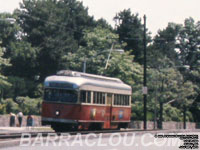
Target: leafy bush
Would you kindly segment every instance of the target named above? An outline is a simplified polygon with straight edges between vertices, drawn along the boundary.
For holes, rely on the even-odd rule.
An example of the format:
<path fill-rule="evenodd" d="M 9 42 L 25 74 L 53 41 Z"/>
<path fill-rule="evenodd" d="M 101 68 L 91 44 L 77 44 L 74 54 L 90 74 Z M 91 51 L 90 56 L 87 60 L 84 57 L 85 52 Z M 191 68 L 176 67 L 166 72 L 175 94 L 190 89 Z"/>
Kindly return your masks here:
<path fill-rule="evenodd" d="M 6 110 L 6 113 L 11 113 L 11 112 L 15 113 L 19 112 L 19 107 L 17 103 L 12 100 L 14 99 L 8 98 L 10 99 L 3 100 L 1 105 L 3 106 L 4 111 L 1 113 L 5 113 Z"/>
<path fill-rule="evenodd" d="M 132 108 L 131 120 L 142 120 L 143 118 L 143 106 L 142 102 L 137 101 L 137 102 L 132 103 L 132 107 L 131 110 Z"/>
<path fill-rule="evenodd" d="M 183 121 L 183 109 L 179 108 L 179 109 L 170 105 L 165 105 L 164 108 L 164 114 L 163 112 L 164 120 L 167 121 Z M 192 121 L 194 120 L 191 112 L 187 111 L 186 112 L 186 120 L 188 121 Z"/>
<path fill-rule="evenodd" d="M 24 115 L 32 114 L 37 115 L 41 114 L 40 113 L 40 108 L 42 101 L 42 99 L 34 99 L 27 97 L 17 97 L 16 100 L 19 105 L 20 110 L 22 111 Z"/>
<path fill-rule="evenodd" d="M 38 115 L 40 114 L 42 99 L 34 99 L 27 97 L 17 97 L 16 99 L 16 103 L 13 99 L 10 98 L 5 100 L 2 100 L 0 103 L 0 114 L 4 114 L 8 113 L 7 114 L 12 112 L 13 113 L 17 113 L 21 111 L 22 111 L 24 115 L 28 115 L 29 114 L 34 115 Z"/>
<path fill-rule="evenodd" d="M 6 114 L 6 105 L 4 104 L 0 104 L 0 114 Z"/>
<path fill-rule="evenodd" d="M 15 101 L 18 96 L 28 96 L 34 98 L 42 97 L 43 93 L 43 85 L 36 82 L 32 80 L 27 79 L 15 76 L 9 76 L 8 78 L 8 82 L 11 83 L 12 86 L 8 86 L 4 87 L 3 92 L 4 90 L 4 98 L 13 98 Z"/>

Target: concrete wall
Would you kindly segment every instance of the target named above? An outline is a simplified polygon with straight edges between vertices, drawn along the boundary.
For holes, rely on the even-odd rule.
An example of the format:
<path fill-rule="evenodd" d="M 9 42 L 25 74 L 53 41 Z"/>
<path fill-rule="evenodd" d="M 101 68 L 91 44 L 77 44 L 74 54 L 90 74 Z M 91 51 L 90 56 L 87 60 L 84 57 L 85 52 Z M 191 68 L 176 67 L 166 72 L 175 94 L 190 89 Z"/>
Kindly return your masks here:
<path fill-rule="evenodd" d="M 10 122 L 10 115 L 0 115 L 0 127 L 8 127 Z M 41 126 L 41 117 L 39 116 L 33 116 L 34 124 L 34 126 Z M 27 116 L 23 116 L 22 126 L 26 126 L 27 124 Z M 16 126 L 18 126 L 19 122 L 18 124 L 18 120 L 16 116 L 15 121 Z"/>
<path fill-rule="evenodd" d="M 183 122 L 175 122 L 172 121 L 168 122 L 163 122 L 163 129 L 183 129 Z M 134 121 L 130 123 L 130 128 L 139 129 L 143 129 L 143 121 Z M 195 129 L 199 127 L 198 124 L 190 122 L 187 122 L 186 124 L 186 128 L 189 129 Z M 148 121 L 147 124 L 147 129 L 154 129 L 154 122 L 150 121 Z M 157 123 L 156 125 L 156 130 L 157 128 Z"/>
<path fill-rule="evenodd" d="M 163 129 L 183 129 L 183 122 L 163 122 Z M 11 115 L 0 115 L 0 127 L 7 127 L 9 126 L 10 116 Z M 134 121 L 130 123 L 130 128 L 139 129 L 143 129 L 143 121 Z M 193 123 L 189 122 L 188 121 L 186 125 L 187 129 L 192 129 L 199 128 L 200 126 L 200 124 Z M 34 120 L 34 126 L 41 126 L 41 117 L 39 116 L 33 116 Z M 148 121 L 147 124 L 147 129 L 154 129 L 154 122 Z M 26 126 L 27 116 L 24 116 L 23 119 L 22 126 Z M 15 120 L 16 125 L 17 127 L 18 121 L 17 116 Z"/>

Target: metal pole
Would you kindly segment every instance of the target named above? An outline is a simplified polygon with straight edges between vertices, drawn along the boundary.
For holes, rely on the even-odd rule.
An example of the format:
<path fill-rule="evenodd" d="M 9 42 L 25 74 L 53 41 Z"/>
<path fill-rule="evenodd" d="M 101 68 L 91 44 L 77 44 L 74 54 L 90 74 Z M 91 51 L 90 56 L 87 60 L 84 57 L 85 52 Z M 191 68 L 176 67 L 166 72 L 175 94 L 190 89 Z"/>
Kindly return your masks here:
<path fill-rule="evenodd" d="M 143 79 L 144 77 L 143 83 L 143 87 L 145 90 L 146 86 L 146 66 L 147 68 L 146 63 L 146 15 L 144 15 L 144 40 L 143 38 L 144 42 L 143 40 L 144 44 L 144 74 Z M 147 98 L 147 93 L 143 93 L 144 109 L 143 107 L 144 111 L 143 109 L 144 113 L 144 130 L 148 129 L 147 128 L 147 108 L 146 104 Z"/>
<path fill-rule="evenodd" d="M 155 96 L 155 100 L 154 113 L 154 129 L 156 129 L 157 125 L 156 127 L 157 119 L 157 110 L 156 106 L 157 102 L 157 79 L 156 81 L 156 87 Z"/>
<path fill-rule="evenodd" d="M 83 73 L 86 73 L 86 58 L 84 58 L 83 69 Z"/>
<path fill-rule="evenodd" d="M 186 106 L 184 104 L 183 113 L 183 126 L 185 130 L 186 128 Z"/>
<path fill-rule="evenodd" d="M 163 127 L 162 128 L 163 116 L 163 104 L 164 103 L 160 102 L 160 117 L 159 121 L 160 119 L 159 124 L 159 128 L 162 129 Z"/>
<path fill-rule="evenodd" d="M 160 129 L 164 128 L 162 127 L 163 121 L 163 99 L 164 98 L 160 99 L 160 112 L 159 125 L 159 129 Z M 162 81 L 161 93 L 163 93 L 164 89 L 164 78 Z"/>

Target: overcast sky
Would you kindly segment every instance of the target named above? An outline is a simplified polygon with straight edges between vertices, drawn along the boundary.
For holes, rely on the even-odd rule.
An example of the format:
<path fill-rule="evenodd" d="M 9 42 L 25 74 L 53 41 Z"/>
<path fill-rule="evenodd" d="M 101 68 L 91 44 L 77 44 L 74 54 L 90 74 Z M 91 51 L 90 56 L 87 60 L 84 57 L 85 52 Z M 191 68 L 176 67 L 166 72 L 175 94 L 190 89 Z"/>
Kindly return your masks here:
<path fill-rule="evenodd" d="M 94 16 L 95 19 L 103 18 L 107 20 L 110 24 L 114 25 L 113 17 L 114 17 L 116 13 L 122 11 L 122 10 L 130 8 L 132 13 L 138 13 L 141 18 L 145 13 L 147 17 L 147 27 L 153 34 L 154 35 L 159 30 L 157 29 L 162 29 L 166 27 L 168 23 L 168 22 L 183 23 L 184 19 L 190 17 L 194 18 L 196 22 L 197 21 L 200 21 L 200 0 L 82 0 L 85 7 L 86 5 L 89 9 L 89 14 L 93 16 Z M 0 12 L 12 12 L 15 8 L 19 7 L 19 2 L 23 0 L 0 0 Z"/>

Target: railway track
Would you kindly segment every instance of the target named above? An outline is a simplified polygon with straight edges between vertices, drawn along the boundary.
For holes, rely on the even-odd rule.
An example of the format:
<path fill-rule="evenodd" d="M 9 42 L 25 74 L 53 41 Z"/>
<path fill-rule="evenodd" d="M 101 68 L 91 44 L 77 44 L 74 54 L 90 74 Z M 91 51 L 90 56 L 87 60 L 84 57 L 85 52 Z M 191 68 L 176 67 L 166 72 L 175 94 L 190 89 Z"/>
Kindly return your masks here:
<path fill-rule="evenodd" d="M 41 136 L 46 136 L 50 133 L 54 133 L 56 132 L 23 132 L 21 133 L 14 133 L 0 134 L 0 140 L 7 139 L 14 139 L 21 138 L 22 134 L 29 133 L 32 137 L 36 137 L 38 133 L 41 133 L 43 135 Z"/>
<path fill-rule="evenodd" d="M 177 130 L 173 129 L 175 130 L 141 130 L 129 129 L 125 129 L 123 130 L 106 130 L 90 131 L 78 131 L 62 132 L 63 133 L 67 133 L 71 135 L 81 134 L 81 135 L 93 133 L 93 134 L 108 133 L 121 133 L 128 132 L 133 133 L 133 132 L 137 134 L 141 134 L 150 133 L 154 134 L 159 133 L 177 133 L 194 132 L 192 131 L 200 132 L 200 130 L 199 129 L 183 130 L 184 129 Z M 48 135 L 49 134 L 56 133 L 58 136 L 61 135 L 61 132 L 51 132 L 47 131 L 49 132 L 30 132 L 14 133 L 10 133 L 0 134 L 0 140 L 7 139 L 17 139 L 21 138 L 22 134 L 26 134 L 27 133 L 31 135 L 31 137 L 35 137 L 39 134 L 38 133 L 42 134 L 43 137 L 47 137 Z"/>
<path fill-rule="evenodd" d="M 55 133 L 59 136 L 61 133 L 62 132 L 25 132 L 19 133 L 19 132 L 17 133 L 6 133 L 0 134 L 0 140 L 5 139 L 14 139 L 21 138 L 22 135 L 27 133 L 31 135 L 31 137 L 35 137 L 39 134 L 38 133 L 42 134 L 43 138 L 44 137 L 48 136 L 48 134 Z M 131 132 L 141 132 L 143 131 L 144 133 L 144 130 L 137 130 L 130 129 L 126 130 L 106 130 L 90 131 L 77 131 L 63 132 L 63 133 L 67 133 L 71 135 L 82 134 L 82 135 L 92 133 L 96 134 L 105 133 L 116 133 Z M 154 130 L 147 130 L 150 131 L 156 131 Z"/>
<path fill-rule="evenodd" d="M 167 134 L 171 133 L 178 134 L 188 134 L 200 132 L 200 130 L 199 129 L 189 130 L 135 130 L 131 129 L 127 130 L 111 130 L 91 131 L 82 131 L 64 132 L 70 134 L 70 136 L 66 135 L 59 136 L 61 135 L 61 133 L 51 132 L 32 132 L 14 133 L 0 134 L 0 149 L 2 148 L 4 149 L 8 147 L 19 146 L 20 146 L 22 140 L 22 144 L 27 144 L 26 142 L 28 141 L 28 144 L 33 144 L 34 146 L 35 142 L 35 139 L 37 143 L 37 141 L 39 133 L 43 143 L 51 141 L 51 140 L 48 139 L 52 138 L 53 141 L 57 142 L 64 137 L 64 138 L 69 139 L 73 141 L 77 136 L 75 135 L 81 134 L 81 136 L 83 139 L 87 139 L 87 134 L 93 133 L 91 134 L 96 134 L 98 135 L 94 138 L 100 138 L 110 137 L 111 135 L 111 133 L 118 133 L 124 137 L 127 132 L 132 136 L 131 134 L 134 134 L 137 136 L 139 136 L 143 135 L 147 133 L 149 134 L 149 133 L 153 135 L 158 134 Z M 27 141 L 25 140 L 24 139 L 27 135 Z M 92 137 L 93 139 L 94 137 L 94 135 Z M 100 134 L 102 133 L 103 135 Z M 43 140 L 44 137 L 44 142 Z"/>

